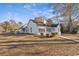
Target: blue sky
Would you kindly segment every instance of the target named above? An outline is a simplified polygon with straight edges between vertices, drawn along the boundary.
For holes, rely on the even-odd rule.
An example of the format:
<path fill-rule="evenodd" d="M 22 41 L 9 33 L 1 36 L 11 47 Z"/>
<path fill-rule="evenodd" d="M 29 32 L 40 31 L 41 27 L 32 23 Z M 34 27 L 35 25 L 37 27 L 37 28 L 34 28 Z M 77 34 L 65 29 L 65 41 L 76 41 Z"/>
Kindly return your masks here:
<path fill-rule="evenodd" d="M 43 16 L 47 18 L 49 18 L 53 17 L 52 11 L 53 9 L 49 7 L 49 4 L 43 3 L 36 3 L 38 4 L 32 3 L 25 3 L 27 4 L 23 3 L 13 3 L 15 4 L 11 3 L 3 3 L 1 4 L 0 5 L 0 22 L 6 21 L 7 20 L 12 19 L 18 22 L 20 21 L 24 23 L 27 23 L 29 19 L 32 19 L 39 16 Z"/>

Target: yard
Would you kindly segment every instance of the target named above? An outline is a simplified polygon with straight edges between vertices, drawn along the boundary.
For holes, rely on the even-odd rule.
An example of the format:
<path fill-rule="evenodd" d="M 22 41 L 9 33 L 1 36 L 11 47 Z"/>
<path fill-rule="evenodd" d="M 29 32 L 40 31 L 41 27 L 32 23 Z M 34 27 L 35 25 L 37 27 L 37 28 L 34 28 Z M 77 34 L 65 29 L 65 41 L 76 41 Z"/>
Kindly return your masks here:
<path fill-rule="evenodd" d="M 62 55 L 66 55 L 64 56 L 71 55 L 79 55 L 79 47 L 78 49 L 79 45 L 79 44 L 48 44 L 46 45 L 38 45 L 24 46 L 19 46 L 15 47 L 9 46 L 4 46 L 0 47 L 0 55 L 7 55 L 12 56 L 10 55 L 15 56 L 22 55 L 27 56 L 28 55 L 35 56 L 33 55 L 37 56 L 42 55 L 42 56 L 46 56 L 47 55 L 49 56 L 53 55 L 51 56 L 55 55 L 53 56 L 57 55 L 61 56 Z"/>
<path fill-rule="evenodd" d="M 59 55 L 57 56 L 66 55 L 64 56 L 71 55 L 79 55 L 79 50 L 78 46 L 79 48 L 79 43 L 72 43 L 66 44 L 68 43 L 61 43 L 64 42 L 65 39 L 63 39 L 58 36 L 57 36 L 50 38 L 42 38 L 31 35 L 0 35 L 0 55 L 3 55 L 1 56 L 5 55 L 9 56 L 7 55 L 12 56 L 21 56 L 19 55 L 24 56 L 29 56 L 27 55 L 31 56 L 29 55 L 34 56 L 42 56 L 40 55 L 45 56 L 56 56 Z M 59 42 L 57 41 L 62 42 L 58 44 L 54 42 Z M 64 35 L 65 37 L 65 34 Z M 66 35 L 67 37 L 67 34 Z"/>
<path fill-rule="evenodd" d="M 28 35 L 24 34 L 18 35 L 10 35 L 4 34 L 6 35 L 0 35 L 0 40 L 4 40 L 9 41 L 7 40 L 11 41 L 24 40 L 62 40 L 59 36 L 49 37 L 50 38 L 44 37 L 33 35 Z"/>
<path fill-rule="evenodd" d="M 63 34 L 61 35 L 72 39 L 79 39 L 79 34 Z"/>

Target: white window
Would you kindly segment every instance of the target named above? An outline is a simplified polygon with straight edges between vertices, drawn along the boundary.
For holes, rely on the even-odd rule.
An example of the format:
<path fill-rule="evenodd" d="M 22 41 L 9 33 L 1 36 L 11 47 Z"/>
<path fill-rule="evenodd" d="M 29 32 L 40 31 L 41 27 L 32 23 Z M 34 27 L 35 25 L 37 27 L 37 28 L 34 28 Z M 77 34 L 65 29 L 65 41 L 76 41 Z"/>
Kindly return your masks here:
<path fill-rule="evenodd" d="M 39 32 L 41 33 L 45 32 L 45 29 L 41 29 L 40 27 Z"/>
<path fill-rule="evenodd" d="M 30 32 L 32 32 L 32 26 L 30 29 Z"/>
<path fill-rule="evenodd" d="M 52 28 L 53 31 L 55 31 L 55 28 Z"/>
<path fill-rule="evenodd" d="M 47 32 L 51 32 L 51 28 L 47 28 Z"/>

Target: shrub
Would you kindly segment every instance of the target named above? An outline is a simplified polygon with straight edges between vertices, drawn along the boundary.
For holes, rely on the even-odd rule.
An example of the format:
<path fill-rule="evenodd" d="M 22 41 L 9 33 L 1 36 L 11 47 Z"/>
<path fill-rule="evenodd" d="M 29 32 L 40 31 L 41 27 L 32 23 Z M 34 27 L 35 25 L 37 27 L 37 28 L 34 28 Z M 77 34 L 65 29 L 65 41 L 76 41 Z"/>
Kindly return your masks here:
<path fill-rule="evenodd" d="M 64 32 L 64 28 L 63 24 L 60 24 L 61 29 L 60 29 L 62 33 Z"/>
<path fill-rule="evenodd" d="M 50 35 L 48 34 L 46 34 L 46 37 L 50 37 Z"/>
<path fill-rule="evenodd" d="M 77 33 L 78 29 L 78 27 L 74 27 L 72 30 L 72 33 Z"/>
<path fill-rule="evenodd" d="M 62 24 L 60 24 L 61 29 L 60 27 L 61 33 L 65 33 L 69 31 L 68 30 L 67 26 L 65 26 Z"/>
<path fill-rule="evenodd" d="M 45 36 L 43 35 L 45 34 L 41 33 L 40 32 L 41 36 Z"/>
<path fill-rule="evenodd" d="M 58 34 L 56 33 L 51 33 L 51 35 L 52 37 Z"/>

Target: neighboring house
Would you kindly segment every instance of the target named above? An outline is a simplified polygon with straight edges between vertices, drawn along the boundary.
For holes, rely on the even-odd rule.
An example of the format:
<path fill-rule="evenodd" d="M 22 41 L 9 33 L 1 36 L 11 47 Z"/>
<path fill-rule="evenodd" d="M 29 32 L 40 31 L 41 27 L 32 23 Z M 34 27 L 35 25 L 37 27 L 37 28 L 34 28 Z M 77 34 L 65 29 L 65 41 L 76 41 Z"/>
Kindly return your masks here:
<path fill-rule="evenodd" d="M 41 17 L 42 18 L 39 17 L 34 20 L 29 20 L 28 24 L 27 25 L 27 26 L 22 27 L 19 31 L 20 33 L 24 33 L 35 34 L 39 34 L 37 35 L 43 34 L 44 35 L 54 33 L 58 33 L 56 34 L 61 35 L 60 26 L 59 24 L 54 24 L 48 25 L 46 20 Z"/>

